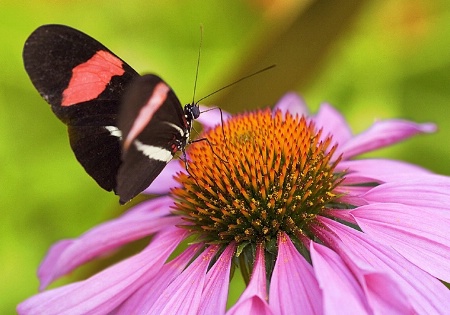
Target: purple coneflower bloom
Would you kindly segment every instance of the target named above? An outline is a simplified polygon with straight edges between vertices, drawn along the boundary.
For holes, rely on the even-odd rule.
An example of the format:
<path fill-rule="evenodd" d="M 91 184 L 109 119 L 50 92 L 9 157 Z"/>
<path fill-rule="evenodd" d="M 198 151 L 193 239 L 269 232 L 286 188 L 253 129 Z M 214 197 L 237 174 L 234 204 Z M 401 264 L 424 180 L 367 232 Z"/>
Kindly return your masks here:
<path fill-rule="evenodd" d="M 384 159 L 352 159 L 357 155 L 395 143 L 419 133 L 434 132 L 434 124 L 419 124 L 402 120 L 381 120 L 361 134 L 353 135 L 342 116 L 328 104 L 322 105 L 316 116 L 309 116 L 303 102 L 294 94 L 288 94 L 271 110 L 263 110 L 227 116 L 222 127 L 217 113 L 203 113 L 199 120 L 207 127 L 204 136 L 209 139 L 188 146 L 190 177 L 179 162 L 173 160 L 147 191 L 162 196 L 140 204 L 117 219 L 101 224 L 75 239 L 60 241 L 51 248 L 38 271 L 42 291 L 52 281 L 88 261 L 134 240 L 153 234 L 151 242 L 143 251 L 112 266 L 85 280 L 40 293 L 18 305 L 19 314 L 338 314 L 444 314 L 450 311 L 450 292 L 440 280 L 450 282 L 450 178 L 438 175 L 408 163 Z M 239 300 L 226 311 L 230 276 L 237 265 L 248 285 Z M 167 259 L 186 237 L 191 241 L 177 257 Z"/>

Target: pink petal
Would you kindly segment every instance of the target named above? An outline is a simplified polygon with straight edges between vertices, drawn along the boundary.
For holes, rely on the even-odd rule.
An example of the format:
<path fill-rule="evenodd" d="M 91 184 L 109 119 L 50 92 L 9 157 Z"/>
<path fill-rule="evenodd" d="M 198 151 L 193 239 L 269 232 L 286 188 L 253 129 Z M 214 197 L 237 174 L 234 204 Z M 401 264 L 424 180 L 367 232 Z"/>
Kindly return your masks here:
<path fill-rule="evenodd" d="M 364 276 L 364 284 L 367 295 L 374 309 L 376 309 L 378 314 L 415 314 L 413 307 L 408 303 L 408 299 L 396 283 L 391 280 L 388 275 L 380 273 L 371 273 L 367 272 Z"/>
<path fill-rule="evenodd" d="M 38 294 L 19 304 L 17 310 L 20 315 L 28 314 L 105 314 L 113 310 L 141 286 L 157 274 L 163 264 L 182 239 L 186 237 L 187 232 L 177 228 L 172 228 L 155 236 L 150 245 L 140 253 L 106 269 L 86 280 L 63 287 Z"/>
<path fill-rule="evenodd" d="M 231 264 L 236 245 L 233 243 L 228 245 L 217 261 L 208 272 L 205 287 L 202 294 L 202 301 L 198 313 L 199 315 L 204 314 L 204 315 L 211 314 L 225 314 L 226 306 L 228 295 L 228 289 L 229 285 Z"/>
<path fill-rule="evenodd" d="M 243 314 L 274 314 L 267 303 L 266 274 L 264 256 L 264 250 L 261 244 L 257 244 L 257 248 L 256 257 L 250 281 L 248 285 L 237 302 L 227 313 L 227 315 L 236 314 L 236 315 Z"/>
<path fill-rule="evenodd" d="M 343 153 L 343 158 L 348 159 L 354 156 L 390 145 L 406 139 L 419 133 L 427 133 L 434 132 L 436 129 L 435 125 L 430 123 L 420 124 L 402 120 L 386 120 L 382 121 L 379 121 L 373 124 L 371 128 L 360 134 L 354 137 L 339 147 L 338 151 Z"/>
<path fill-rule="evenodd" d="M 203 245 L 197 244 L 189 247 L 178 256 L 168 263 L 165 264 L 156 275 L 134 293 L 118 308 L 114 312 L 114 314 L 145 314 L 149 313 L 151 308 L 167 287 L 185 268 L 198 252 L 198 251 Z"/>
<path fill-rule="evenodd" d="M 386 305 L 377 305 L 377 301 L 384 301 L 395 298 L 389 295 L 388 287 L 394 285 L 398 287 L 407 299 L 407 304 L 410 304 L 414 309 L 415 313 L 424 314 L 444 314 L 448 312 L 448 301 L 450 301 L 450 292 L 440 281 L 410 262 L 391 248 L 383 244 L 373 241 L 369 235 L 355 230 L 342 224 L 324 217 L 317 217 L 320 223 L 316 226 L 317 232 L 335 250 L 352 270 L 360 282 L 364 281 L 364 277 L 369 273 L 376 273 L 386 275 L 386 290 L 379 290 L 377 294 L 384 294 L 384 296 L 374 299 L 371 295 L 366 294 L 370 304 L 376 313 L 378 308 L 382 309 Z M 394 303 L 404 303 L 404 302 L 390 300 Z"/>
<path fill-rule="evenodd" d="M 332 191 L 337 195 L 341 195 L 338 199 L 339 202 L 344 203 L 350 204 L 356 206 L 367 204 L 367 201 L 362 198 L 361 196 L 362 196 L 373 187 L 365 186 L 349 186 L 341 185 L 337 187 Z"/>
<path fill-rule="evenodd" d="M 333 219 L 339 219 L 355 225 L 357 224 L 355 219 L 354 218 L 350 213 L 348 210 L 338 209 L 330 209 L 326 210 L 326 216 L 329 217 L 333 217 Z"/>
<path fill-rule="evenodd" d="M 304 116 L 308 116 L 308 109 L 304 101 L 298 94 L 294 93 L 291 92 L 284 95 L 277 103 L 274 107 L 273 112 L 280 110 L 285 115 L 287 111 L 288 112 L 293 116 L 298 115 L 299 117 Z"/>
<path fill-rule="evenodd" d="M 417 174 L 431 174 L 431 172 L 421 167 L 404 162 L 384 159 L 363 159 L 359 160 L 351 160 L 341 161 L 337 166 L 335 170 L 339 172 L 348 170 L 349 175 L 358 174 L 380 181 L 387 182 L 405 179 L 406 176 L 413 177 Z"/>
<path fill-rule="evenodd" d="M 221 124 L 221 112 L 218 107 L 209 107 L 201 105 L 200 110 L 201 114 L 200 115 L 196 120 L 202 124 L 204 128 L 210 129 Z M 225 121 L 231 117 L 232 115 L 226 111 L 222 110 L 222 117 L 223 121 Z"/>
<path fill-rule="evenodd" d="M 368 187 L 362 191 L 366 192 L 368 191 L 375 186 L 381 183 L 378 179 L 374 178 L 362 173 L 348 172 L 350 173 L 345 174 L 345 176 L 343 180 L 340 185 L 346 187 L 352 185 L 356 185 L 356 187 Z M 372 186 L 368 185 L 367 184 L 372 184 Z M 352 188 L 354 187 L 349 187 Z"/>
<path fill-rule="evenodd" d="M 435 210 L 438 215 L 450 219 L 450 178 L 443 176 L 431 174 L 429 175 L 420 175 L 416 174 L 413 179 L 406 179 L 402 181 L 383 184 L 376 187 L 361 196 L 367 203 L 396 203 Z"/>
<path fill-rule="evenodd" d="M 450 219 L 440 217 L 435 211 L 419 207 L 406 206 L 399 204 L 394 204 L 380 203 L 360 207 L 350 212 L 354 217 L 358 224 L 364 232 L 381 242 L 390 245 L 406 258 L 422 269 L 436 277 L 449 282 L 450 278 L 450 239 L 448 235 L 450 224 Z"/>
<path fill-rule="evenodd" d="M 117 219 L 109 221 L 97 226 L 75 239 L 62 240 L 52 246 L 39 268 L 38 275 L 41 281 L 40 289 L 42 290 L 51 282 L 62 275 L 66 274 L 82 264 L 98 256 L 106 253 L 122 245 L 149 235 L 167 227 L 175 225 L 179 220 L 175 217 L 168 216 L 173 200 L 168 197 L 162 197 L 141 204 Z"/>
<path fill-rule="evenodd" d="M 170 190 L 170 189 L 175 187 L 179 187 L 180 185 L 174 178 L 175 175 L 180 172 L 185 172 L 185 168 L 183 167 L 178 159 L 174 159 L 169 162 L 160 174 L 156 178 L 152 183 L 143 193 L 150 194 L 167 194 Z"/>
<path fill-rule="evenodd" d="M 311 257 L 315 273 L 320 286 L 323 292 L 323 302 L 324 314 L 371 314 L 370 309 L 368 305 L 363 291 L 358 282 L 354 277 L 351 271 L 342 259 L 337 254 L 327 247 L 320 245 L 311 241 L 310 252 L 311 250 Z"/>
<path fill-rule="evenodd" d="M 201 254 L 188 268 L 184 270 L 182 274 L 175 279 L 162 293 L 149 312 L 151 314 L 196 314 L 200 306 L 202 291 L 206 277 L 207 269 L 211 260 L 217 252 L 219 245 L 212 245 Z"/>
<path fill-rule="evenodd" d="M 322 305 L 322 293 L 320 289 L 312 267 L 297 250 L 287 235 L 283 233 L 278 236 L 278 254 L 271 280 L 269 298 L 270 305 L 274 312 L 278 314 L 295 314 L 299 309 L 305 314 L 323 314 Z"/>
<path fill-rule="evenodd" d="M 315 121 L 317 130 L 323 129 L 322 135 L 322 139 L 330 135 L 333 137 L 334 142 L 339 144 L 338 148 L 348 141 L 352 138 L 352 133 L 344 117 L 334 108 L 330 105 L 324 102 L 321 106 L 317 114 L 313 119 Z M 339 157 L 339 153 L 335 153 L 335 157 Z"/>
<path fill-rule="evenodd" d="M 270 308 L 266 301 L 262 300 L 260 296 L 253 296 L 240 302 L 231 308 L 227 313 L 227 315 L 239 315 L 244 314 L 249 315 L 253 314 L 262 315 L 273 315 L 275 314 Z"/>

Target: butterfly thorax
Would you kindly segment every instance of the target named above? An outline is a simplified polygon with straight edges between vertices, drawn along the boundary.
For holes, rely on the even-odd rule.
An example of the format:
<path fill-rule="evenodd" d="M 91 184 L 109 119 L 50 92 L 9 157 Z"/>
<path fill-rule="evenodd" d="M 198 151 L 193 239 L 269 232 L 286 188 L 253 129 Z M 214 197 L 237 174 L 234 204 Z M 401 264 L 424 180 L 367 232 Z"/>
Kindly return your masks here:
<path fill-rule="evenodd" d="M 192 129 L 193 123 L 193 121 L 199 117 L 200 115 L 200 110 L 198 105 L 193 103 L 191 104 L 186 104 L 184 107 L 184 114 L 186 121 L 186 130 L 184 136 L 183 143 L 180 143 L 180 147 L 183 148 L 189 143 L 190 137 L 190 133 Z"/>

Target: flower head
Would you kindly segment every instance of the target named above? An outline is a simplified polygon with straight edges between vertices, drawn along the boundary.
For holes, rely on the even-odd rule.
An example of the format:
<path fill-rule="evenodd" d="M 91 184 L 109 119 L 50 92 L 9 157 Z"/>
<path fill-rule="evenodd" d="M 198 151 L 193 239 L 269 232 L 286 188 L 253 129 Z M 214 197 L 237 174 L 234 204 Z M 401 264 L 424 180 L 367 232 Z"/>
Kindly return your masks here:
<path fill-rule="evenodd" d="M 446 313 L 450 292 L 438 279 L 450 281 L 450 240 L 446 235 L 449 228 L 450 179 L 403 162 L 383 159 L 351 159 L 359 154 L 392 144 L 419 133 L 434 132 L 434 125 L 397 120 L 378 121 L 366 131 L 356 136 L 352 135 L 342 116 L 328 104 L 323 105 L 316 116 L 310 116 L 301 100 L 294 94 L 287 94 L 272 110 L 262 110 L 226 117 L 224 125 L 213 112 L 204 113 L 199 118 L 205 125 L 204 141 L 200 139 L 188 147 L 188 169 L 173 161 L 147 191 L 166 194 L 141 204 L 117 219 L 97 226 L 77 239 L 61 241 L 53 246 L 39 269 L 42 290 L 55 279 L 91 259 L 131 241 L 154 234 L 149 246 L 141 252 L 114 265 L 83 281 L 41 293 L 21 303 L 18 308 L 19 314 L 59 313 L 116 314 L 225 314 L 230 275 L 239 268 L 248 284 L 239 301 L 228 310 L 228 314 L 292 314 L 301 310 L 304 314 L 337 313 Z M 188 237 L 190 243 L 178 257 L 168 259 L 178 245 Z"/>

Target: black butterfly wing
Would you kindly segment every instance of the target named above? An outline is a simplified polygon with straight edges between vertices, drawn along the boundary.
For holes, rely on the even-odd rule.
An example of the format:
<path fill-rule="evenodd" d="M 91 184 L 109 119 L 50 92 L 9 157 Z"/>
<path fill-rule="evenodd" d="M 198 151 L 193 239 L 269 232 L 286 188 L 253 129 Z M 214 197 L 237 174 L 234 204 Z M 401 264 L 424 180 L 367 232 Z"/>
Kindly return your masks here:
<path fill-rule="evenodd" d="M 33 84 L 42 96 L 50 105 L 55 115 L 69 127 L 69 135 L 72 148 L 78 160 L 89 174 L 94 178 L 101 187 L 109 191 L 114 189 L 116 185 L 116 176 L 120 163 L 120 138 L 108 131 L 107 126 L 116 127 L 120 101 L 125 89 L 134 78 L 139 76 L 131 67 L 100 43 L 86 34 L 72 28 L 61 25 L 44 25 L 35 30 L 26 41 L 23 52 L 23 57 L 25 68 Z"/>
<path fill-rule="evenodd" d="M 125 203 L 147 188 L 159 174 L 180 148 L 184 148 L 188 134 L 188 127 L 181 104 L 171 88 L 156 75 L 145 75 L 134 80 L 125 94 L 119 117 L 118 125 L 122 133 L 122 162 L 117 179 L 117 192 L 120 197 L 120 202 Z"/>

